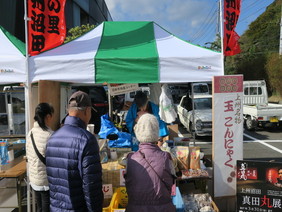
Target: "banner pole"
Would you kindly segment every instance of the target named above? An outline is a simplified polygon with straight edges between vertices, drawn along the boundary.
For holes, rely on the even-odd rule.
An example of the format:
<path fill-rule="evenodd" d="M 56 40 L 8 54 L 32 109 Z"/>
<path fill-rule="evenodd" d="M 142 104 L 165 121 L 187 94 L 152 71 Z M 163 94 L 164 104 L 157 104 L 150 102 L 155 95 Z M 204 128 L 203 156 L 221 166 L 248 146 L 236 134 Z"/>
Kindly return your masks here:
<path fill-rule="evenodd" d="M 223 44 L 224 40 L 224 30 L 223 26 L 224 22 L 223 13 L 223 5 L 222 1 L 224 0 L 219 0 L 219 4 L 220 18 L 220 29 L 221 45 L 221 50 L 222 58 L 222 62 L 223 74 L 224 72 L 224 42 Z"/>
<path fill-rule="evenodd" d="M 26 59 L 25 63 L 26 73 L 25 92 L 25 125 L 26 135 L 27 135 L 30 129 L 30 93 L 31 86 L 30 82 L 29 69 L 29 61 L 28 42 L 28 23 L 29 19 L 27 13 L 27 0 L 24 0 L 24 11 L 25 31 L 25 41 Z M 27 174 L 26 180 L 27 186 L 27 212 L 31 212 L 30 196 L 31 192 L 29 184 L 28 161 L 26 164 Z"/>

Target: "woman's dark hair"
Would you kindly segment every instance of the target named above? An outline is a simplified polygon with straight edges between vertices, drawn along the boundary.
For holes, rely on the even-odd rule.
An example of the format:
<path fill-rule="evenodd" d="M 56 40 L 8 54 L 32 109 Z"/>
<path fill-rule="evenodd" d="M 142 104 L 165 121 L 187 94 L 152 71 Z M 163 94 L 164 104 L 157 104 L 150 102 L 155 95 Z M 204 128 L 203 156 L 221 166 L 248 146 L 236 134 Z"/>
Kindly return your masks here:
<path fill-rule="evenodd" d="M 148 99 L 147 94 L 141 91 L 137 91 L 135 96 L 134 100 L 138 108 L 143 106 L 147 103 Z"/>
<path fill-rule="evenodd" d="M 35 110 L 35 113 L 34 120 L 38 122 L 39 126 L 43 129 L 41 130 L 47 131 L 48 129 L 48 128 L 45 123 L 45 117 L 48 115 L 53 115 L 54 111 L 53 105 L 52 107 L 50 104 L 46 103 L 41 103 L 39 104 L 38 104 Z"/>

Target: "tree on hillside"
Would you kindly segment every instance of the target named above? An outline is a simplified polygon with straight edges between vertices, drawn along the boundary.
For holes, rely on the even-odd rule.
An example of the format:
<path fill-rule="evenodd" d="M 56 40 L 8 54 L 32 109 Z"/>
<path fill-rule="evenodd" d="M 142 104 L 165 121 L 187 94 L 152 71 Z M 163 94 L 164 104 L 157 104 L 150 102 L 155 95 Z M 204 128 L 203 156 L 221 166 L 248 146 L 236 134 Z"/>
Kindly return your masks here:
<path fill-rule="evenodd" d="M 86 24 L 86 25 L 77 26 L 73 28 L 72 28 L 68 31 L 67 36 L 65 40 L 65 43 L 69 42 L 82 35 L 95 28 L 95 25 Z"/>
<path fill-rule="evenodd" d="M 220 53 L 221 49 L 221 38 L 219 34 L 216 34 L 216 40 L 213 42 L 209 42 L 205 43 L 205 46 L 203 47 L 211 49 L 215 51 L 219 51 Z M 207 46 L 208 45 L 210 46 Z"/>
<path fill-rule="evenodd" d="M 282 94 L 282 88 L 281 84 L 282 76 L 282 57 L 277 53 L 273 53 L 269 55 L 266 65 L 266 69 L 269 77 L 269 80 L 271 87 L 277 92 L 275 93 L 281 96 Z"/>

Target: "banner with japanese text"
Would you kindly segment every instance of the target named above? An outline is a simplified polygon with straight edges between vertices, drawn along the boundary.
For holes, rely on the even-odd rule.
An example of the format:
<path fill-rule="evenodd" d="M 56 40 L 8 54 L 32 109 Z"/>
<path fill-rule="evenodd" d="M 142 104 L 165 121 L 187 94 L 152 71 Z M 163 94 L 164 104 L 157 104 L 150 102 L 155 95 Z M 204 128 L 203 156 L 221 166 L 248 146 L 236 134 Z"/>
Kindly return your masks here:
<path fill-rule="evenodd" d="M 28 19 L 29 17 L 28 26 L 28 51 L 31 56 L 36 55 L 47 50 L 58 46 L 62 44 L 66 36 L 66 28 L 64 11 L 65 5 L 66 0 L 28 0 Z"/>
<path fill-rule="evenodd" d="M 240 37 L 235 31 L 235 30 L 239 17 L 240 14 L 241 0 L 224 0 L 224 30 L 223 34 L 224 34 L 223 38 L 224 54 L 226 56 L 230 56 L 235 55 L 241 52 L 239 43 L 238 41 Z"/>
<path fill-rule="evenodd" d="M 242 212 L 257 211 L 278 212 L 282 211 L 282 163 L 274 162 L 250 161 L 243 160 L 239 160 L 237 163 L 237 210 L 235 211 Z"/>
<path fill-rule="evenodd" d="M 243 159 L 243 75 L 230 75 L 228 76 L 217 76 L 213 77 L 213 149 L 214 179 L 214 197 L 232 196 L 236 196 L 236 161 Z"/>

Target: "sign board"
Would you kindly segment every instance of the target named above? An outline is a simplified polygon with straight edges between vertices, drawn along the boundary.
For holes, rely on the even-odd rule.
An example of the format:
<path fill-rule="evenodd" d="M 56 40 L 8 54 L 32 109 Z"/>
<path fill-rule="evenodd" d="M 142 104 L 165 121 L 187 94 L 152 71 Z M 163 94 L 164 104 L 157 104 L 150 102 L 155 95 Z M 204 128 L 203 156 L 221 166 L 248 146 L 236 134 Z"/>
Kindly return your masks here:
<path fill-rule="evenodd" d="M 103 192 L 105 200 L 107 198 L 111 198 L 113 195 L 113 191 L 112 184 L 103 184 L 102 187 Z"/>
<path fill-rule="evenodd" d="M 127 93 L 139 90 L 140 89 L 138 85 L 139 84 L 121 84 L 117 85 L 109 85 L 109 91 L 111 96 L 113 96 Z"/>
<path fill-rule="evenodd" d="M 238 160 L 237 163 L 237 212 L 259 211 L 274 212 L 282 211 L 282 163 L 267 162 L 255 161 L 248 161 Z"/>
<path fill-rule="evenodd" d="M 228 76 L 215 76 L 213 79 L 213 153 L 214 175 L 214 197 L 232 196 L 236 196 L 236 160 L 243 160 L 243 82 L 243 75 L 230 75 Z"/>
<path fill-rule="evenodd" d="M 124 174 L 126 173 L 126 169 L 120 169 L 120 186 L 125 186 L 125 181 Z"/>

